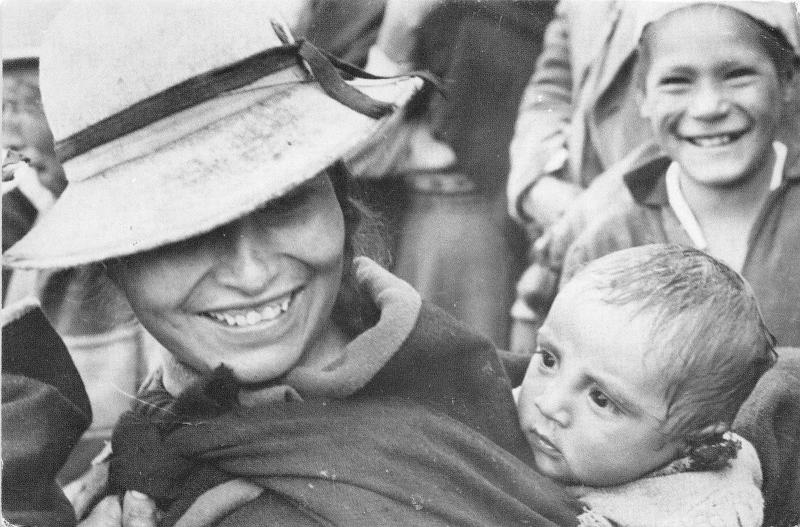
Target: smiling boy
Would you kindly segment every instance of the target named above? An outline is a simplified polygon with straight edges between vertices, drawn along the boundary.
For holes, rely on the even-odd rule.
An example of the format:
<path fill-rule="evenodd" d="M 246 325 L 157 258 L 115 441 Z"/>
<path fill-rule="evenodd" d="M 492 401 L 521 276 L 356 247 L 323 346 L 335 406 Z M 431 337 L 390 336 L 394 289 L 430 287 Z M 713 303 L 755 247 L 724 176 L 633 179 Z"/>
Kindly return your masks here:
<path fill-rule="evenodd" d="M 607 215 L 587 229 L 572 246 L 565 260 L 562 285 L 585 263 L 616 250 L 651 243 L 678 243 L 707 251 L 743 274 L 750 281 L 763 310 L 765 320 L 781 345 L 800 345 L 800 277 L 793 262 L 800 251 L 800 165 L 787 163 L 787 148 L 777 140 L 793 87 L 792 80 L 797 68 L 797 17 L 790 4 L 733 2 L 729 3 L 692 3 L 671 11 L 644 29 L 639 48 L 639 98 L 641 112 L 650 122 L 662 155 L 638 160 L 626 173 L 625 181 L 634 201 L 620 200 Z"/>

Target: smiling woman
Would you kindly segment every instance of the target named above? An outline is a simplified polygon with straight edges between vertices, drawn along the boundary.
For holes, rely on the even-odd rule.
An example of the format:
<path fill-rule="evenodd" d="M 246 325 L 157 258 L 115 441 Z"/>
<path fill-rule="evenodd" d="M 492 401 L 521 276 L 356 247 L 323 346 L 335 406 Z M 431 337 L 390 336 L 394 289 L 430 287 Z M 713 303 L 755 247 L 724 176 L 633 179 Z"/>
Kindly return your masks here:
<path fill-rule="evenodd" d="M 167 348 L 184 368 L 205 375 L 224 364 L 240 382 L 250 383 L 268 381 L 283 374 L 303 357 L 310 361 L 330 361 L 343 353 L 347 338 L 342 329 L 333 323 L 331 312 L 342 283 L 345 233 L 342 209 L 326 172 L 244 217 L 188 240 L 118 259 L 109 264 L 110 275 L 124 292 L 140 322 Z"/>
<path fill-rule="evenodd" d="M 577 503 L 533 469 L 505 375 L 491 344 L 425 303 L 412 288 L 364 256 L 365 212 L 349 195 L 348 174 L 341 159 L 387 131 L 423 83 L 419 76 L 349 80 L 366 74 L 290 36 L 271 2 L 181 2 L 103 0 L 66 7 L 51 27 L 40 64 L 44 104 L 70 184 L 51 212 L 3 257 L 16 267 L 52 268 L 102 264 L 127 299 L 141 324 L 166 348 L 165 356 L 114 430 L 108 489 L 123 498 L 105 497 L 85 521 L 87 525 L 253 525 L 559 525 L 575 523 Z"/>

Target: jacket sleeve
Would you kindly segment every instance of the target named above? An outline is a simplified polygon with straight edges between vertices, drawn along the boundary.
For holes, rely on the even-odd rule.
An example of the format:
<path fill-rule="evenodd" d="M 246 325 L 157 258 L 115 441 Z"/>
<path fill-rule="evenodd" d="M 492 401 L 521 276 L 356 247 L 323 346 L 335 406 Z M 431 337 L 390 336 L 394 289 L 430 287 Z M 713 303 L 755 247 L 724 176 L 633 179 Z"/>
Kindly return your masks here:
<path fill-rule="evenodd" d="M 561 2 L 556 9 L 556 15 L 545 30 L 543 50 L 537 61 L 536 70 L 524 91 L 510 148 L 510 169 L 507 186 L 509 213 L 516 220 L 522 222 L 529 221 L 521 211 L 521 202 L 527 192 L 539 177 L 562 167 L 566 161 L 567 129 L 570 124 L 573 106 L 572 101 L 572 78 L 569 47 L 569 31 L 567 15 Z"/>

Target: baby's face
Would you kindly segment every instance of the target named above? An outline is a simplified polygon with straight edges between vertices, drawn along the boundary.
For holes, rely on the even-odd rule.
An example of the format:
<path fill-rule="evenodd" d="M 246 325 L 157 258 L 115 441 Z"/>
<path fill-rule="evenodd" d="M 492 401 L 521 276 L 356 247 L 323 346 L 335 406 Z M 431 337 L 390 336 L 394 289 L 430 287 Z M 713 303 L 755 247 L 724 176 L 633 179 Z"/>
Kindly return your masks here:
<path fill-rule="evenodd" d="M 652 316 L 637 314 L 628 306 L 613 306 L 603 303 L 596 292 L 584 283 L 572 282 L 559 293 L 539 334 L 537 350 L 526 373 L 518 400 L 520 423 L 534 454 L 537 469 L 545 475 L 566 484 L 584 484 L 593 486 L 616 485 L 636 479 L 678 457 L 680 442 L 666 438 L 661 427 L 667 411 L 662 365 L 657 352 L 646 352 L 655 346 L 649 340 Z"/>

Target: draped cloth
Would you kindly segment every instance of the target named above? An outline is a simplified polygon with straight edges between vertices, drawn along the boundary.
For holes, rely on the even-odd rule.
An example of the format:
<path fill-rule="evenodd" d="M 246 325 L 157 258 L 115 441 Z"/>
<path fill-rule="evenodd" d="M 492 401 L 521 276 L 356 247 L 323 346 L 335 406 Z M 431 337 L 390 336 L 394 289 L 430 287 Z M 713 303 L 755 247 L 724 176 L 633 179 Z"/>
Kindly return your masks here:
<path fill-rule="evenodd" d="M 575 523 L 575 513 L 568 513 L 567 500 L 546 480 L 514 456 L 474 430 L 448 416 L 403 399 L 379 398 L 344 401 L 316 400 L 235 410 L 213 419 L 182 426 L 159 441 L 154 429 L 144 427 L 131 416 L 118 430 L 128 431 L 128 438 L 154 454 L 148 463 L 132 464 L 121 477 L 137 483 L 132 486 L 158 498 L 160 503 L 172 503 L 180 510 L 167 508 L 166 524 L 177 521 L 189 503 L 180 497 L 205 491 L 236 476 L 264 488 L 264 492 L 222 520 L 219 525 L 261 525 L 275 523 L 307 525 L 570 525 Z"/>

